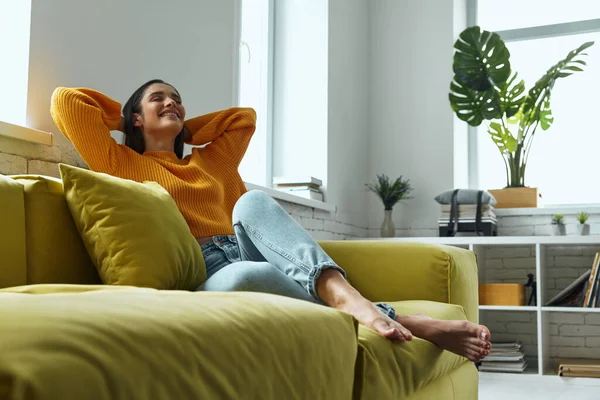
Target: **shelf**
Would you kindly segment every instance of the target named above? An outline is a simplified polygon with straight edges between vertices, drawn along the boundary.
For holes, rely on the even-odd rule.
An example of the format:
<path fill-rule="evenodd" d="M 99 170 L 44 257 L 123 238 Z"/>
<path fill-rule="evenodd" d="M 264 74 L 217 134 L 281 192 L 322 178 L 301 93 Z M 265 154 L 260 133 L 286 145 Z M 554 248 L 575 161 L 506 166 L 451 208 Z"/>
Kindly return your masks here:
<path fill-rule="evenodd" d="M 571 312 L 592 313 L 600 313 L 600 308 L 593 308 L 573 307 L 542 307 L 542 311 L 553 312 Z"/>
<path fill-rule="evenodd" d="M 538 310 L 538 307 L 534 306 L 506 306 L 486 305 L 480 305 L 478 310 L 487 310 L 508 311 L 526 311 L 533 312 Z"/>
<path fill-rule="evenodd" d="M 586 236 L 573 235 L 569 236 L 475 236 L 449 237 L 406 237 L 349 239 L 349 240 L 372 241 L 401 242 L 412 242 L 436 244 L 457 245 L 532 245 L 538 244 L 547 245 L 566 245 L 571 244 L 575 245 L 596 244 L 600 245 L 600 235 L 592 235 Z"/>
<path fill-rule="evenodd" d="M 506 376 L 510 377 L 528 375 L 539 375 L 537 367 L 537 360 L 535 366 L 527 365 L 524 372 L 513 372 L 491 371 L 479 371 L 479 376 L 483 378 L 496 378 L 500 376 Z"/>

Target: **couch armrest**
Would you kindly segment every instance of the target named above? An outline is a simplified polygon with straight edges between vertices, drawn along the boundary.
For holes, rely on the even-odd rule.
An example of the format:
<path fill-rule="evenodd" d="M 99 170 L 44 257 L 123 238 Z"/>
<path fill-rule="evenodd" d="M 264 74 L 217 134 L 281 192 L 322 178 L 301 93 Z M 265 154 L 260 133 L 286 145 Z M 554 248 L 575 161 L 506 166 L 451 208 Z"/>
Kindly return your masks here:
<path fill-rule="evenodd" d="M 468 319 L 473 322 L 478 322 L 478 275 L 476 255 L 470 251 L 452 246 L 384 241 L 320 241 L 320 245 L 346 272 L 349 281 L 361 294 L 371 301 L 376 302 L 412 300 L 427 300 L 448 303 L 463 306 Z"/>

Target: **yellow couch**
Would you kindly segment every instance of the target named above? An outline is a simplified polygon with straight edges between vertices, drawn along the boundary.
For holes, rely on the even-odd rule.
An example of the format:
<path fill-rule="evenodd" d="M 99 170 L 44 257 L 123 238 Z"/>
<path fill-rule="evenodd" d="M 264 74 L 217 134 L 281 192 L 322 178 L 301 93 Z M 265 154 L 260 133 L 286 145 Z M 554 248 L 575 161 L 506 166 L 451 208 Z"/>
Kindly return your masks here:
<path fill-rule="evenodd" d="M 260 293 L 197 293 L 102 285 L 69 213 L 59 180 L 31 175 L 0 177 L 0 399 L 411 399 L 477 399 L 478 375 L 473 363 L 417 338 L 406 344 L 393 343 L 356 324 L 351 316 L 333 309 L 298 300 Z M 473 252 L 451 247 L 370 241 L 326 241 L 319 243 L 345 269 L 352 284 L 371 301 L 390 301 L 400 313 L 424 313 L 436 318 L 477 320 L 477 265 Z"/>

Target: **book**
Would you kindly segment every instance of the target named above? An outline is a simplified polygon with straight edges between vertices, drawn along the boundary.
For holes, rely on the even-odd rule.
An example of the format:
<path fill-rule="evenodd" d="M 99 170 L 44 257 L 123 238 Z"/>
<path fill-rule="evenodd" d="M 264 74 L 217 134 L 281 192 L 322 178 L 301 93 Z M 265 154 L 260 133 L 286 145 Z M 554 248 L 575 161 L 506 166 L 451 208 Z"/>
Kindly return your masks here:
<path fill-rule="evenodd" d="M 273 177 L 273 183 L 278 186 L 306 186 L 310 185 L 319 187 L 324 183 L 320 179 L 310 176 L 292 176 L 288 177 Z"/>
<path fill-rule="evenodd" d="M 278 188 L 278 190 L 291 194 L 305 198 L 310 199 L 321 201 L 324 201 L 324 196 L 322 192 L 318 190 L 310 188 L 300 189 L 300 190 L 293 188 Z"/>
<path fill-rule="evenodd" d="M 598 264 L 600 261 L 600 254 L 598 251 L 595 256 L 594 262 L 592 268 L 591 274 L 588 281 L 588 285 L 585 296 L 584 301 L 583 307 L 592 307 L 591 298 L 594 290 L 597 285 L 598 277 Z"/>
<path fill-rule="evenodd" d="M 545 306 L 568 307 L 583 307 L 585 297 L 589 283 L 589 278 L 591 274 L 592 270 L 590 269 L 583 274 L 549 301 Z"/>
<path fill-rule="evenodd" d="M 589 377 L 596 378 L 600 377 L 600 360 L 586 359 L 558 359 L 558 375 L 565 377 Z"/>
<path fill-rule="evenodd" d="M 528 364 L 520 341 L 516 341 L 512 342 L 493 342 L 489 353 L 481 362 L 479 366 L 479 371 L 496 372 L 507 372 L 520 373 L 524 372 Z"/>
<path fill-rule="evenodd" d="M 485 372 L 524 372 L 528 365 L 526 360 L 523 359 L 515 362 L 494 362 L 484 361 L 480 364 L 479 370 Z"/>

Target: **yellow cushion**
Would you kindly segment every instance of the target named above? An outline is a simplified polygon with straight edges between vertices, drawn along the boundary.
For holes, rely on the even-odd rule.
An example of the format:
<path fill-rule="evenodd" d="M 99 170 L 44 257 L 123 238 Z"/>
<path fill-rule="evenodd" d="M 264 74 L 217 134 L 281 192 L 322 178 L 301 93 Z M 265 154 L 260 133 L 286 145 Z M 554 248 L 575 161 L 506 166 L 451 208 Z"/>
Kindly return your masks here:
<path fill-rule="evenodd" d="M 444 376 L 468 361 L 464 358 L 439 348 L 430 342 L 417 338 L 405 343 L 392 342 L 380 336 L 370 329 L 361 325 L 359 329 L 359 352 L 357 360 L 356 386 L 355 391 L 358 399 L 391 399 L 406 398 L 416 393 L 422 388 Z M 422 313 L 436 319 L 455 320 L 466 320 L 464 309 L 460 306 L 428 301 L 402 301 L 389 303 L 395 307 L 398 314 Z"/>
<path fill-rule="evenodd" d="M 0 398 L 99 399 L 258 399 L 270 400 L 291 399 L 351 399 L 357 346 L 355 321 L 350 315 L 305 301 L 259 293 L 162 291 L 146 288 L 99 290 L 94 287 L 80 286 L 81 293 L 73 293 L 74 286 L 67 287 L 70 293 L 57 293 L 56 286 L 49 289 L 50 294 L 32 294 L 0 292 L 2 319 L 0 328 Z M 38 285 L 32 292 L 41 293 L 48 285 Z"/>
<path fill-rule="evenodd" d="M 0 263 L 0 287 L 6 287 L 26 284 L 27 280 L 25 219 L 23 186 L 16 182 L 10 178 L 0 174 L 0 256 L 2 261 Z"/>
<path fill-rule="evenodd" d="M 101 283 L 98 273 L 87 252 L 83 242 L 80 237 L 66 202 L 61 180 L 56 178 L 34 175 L 18 175 L 11 178 L 23 185 L 24 193 L 25 218 L 27 253 L 27 284 L 44 283 L 77 283 L 82 284 Z"/>
<path fill-rule="evenodd" d="M 206 280 L 206 271 L 200 247 L 168 192 L 155 182 L 140 183 L 61 164 L 60 169 L 67 202 L 85 246 L 99 272 L 102 281 L 106 284 L 141 286 L 159 289 L 172 289 L 193 290 Z"/>

